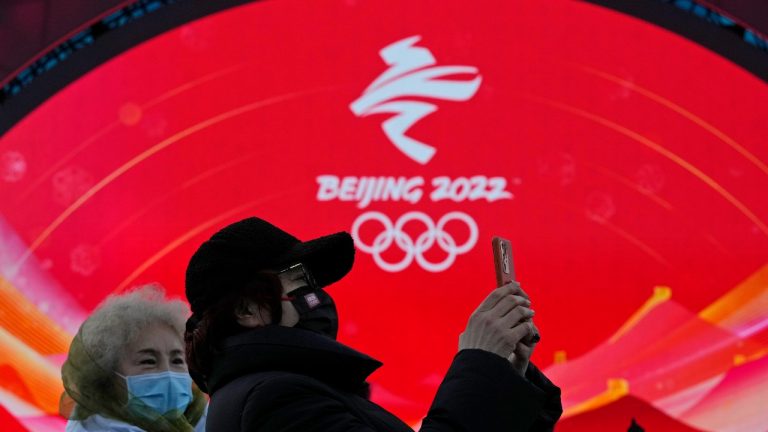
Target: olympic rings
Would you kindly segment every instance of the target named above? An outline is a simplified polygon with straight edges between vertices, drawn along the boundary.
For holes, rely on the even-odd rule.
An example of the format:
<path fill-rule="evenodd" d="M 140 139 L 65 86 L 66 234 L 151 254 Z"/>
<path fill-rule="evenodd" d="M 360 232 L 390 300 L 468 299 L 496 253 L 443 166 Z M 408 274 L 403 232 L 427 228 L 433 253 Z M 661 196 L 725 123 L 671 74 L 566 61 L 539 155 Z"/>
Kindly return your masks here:
<path fill-rule="evenodd" d="M 398 272 L 407 268 L 415 260 L 417 264 L 425 270 L 432 272 L 441 272 L 449 268 L 454 262 L 457 255 L 466 253 L 474 247 L 478 238 L 478 227 L 473 218 L 462 212 L 455 211 L 446 214 L 435 223 L 429 216 L 421 212 L 413 211 L 404 214 L 393 223 L 387 216 L 380 212 L 370 211 L 360 215 L 354 222 L 351 229 L 351 234 L 359 250 L 372 255 L 375 263 L 382 269 L 388 272 Z M 463 222 L 469 230 L 469 237 L 463 244 L 458 245 L 452 235 L 445 231 L 445 225 L 454 220 Z M 371 244 L 367 244 L 360 239 L 359 232 L 362 225 L 370 222 L 377 222 L 384 228 L 374 239 Z M 406 254 L 398 262 L 388 262 L 382 257 L 382 253 L 389 249 L 393 243 Z M 436 245 L 448 254 L 443 260 L 435 263 L 430 261 L 424 257 L 423 253 Z M 414 240 L 404 230 L 405 225 L 414 222 L 419 223 L 424 226 L 424 231 Z"/>

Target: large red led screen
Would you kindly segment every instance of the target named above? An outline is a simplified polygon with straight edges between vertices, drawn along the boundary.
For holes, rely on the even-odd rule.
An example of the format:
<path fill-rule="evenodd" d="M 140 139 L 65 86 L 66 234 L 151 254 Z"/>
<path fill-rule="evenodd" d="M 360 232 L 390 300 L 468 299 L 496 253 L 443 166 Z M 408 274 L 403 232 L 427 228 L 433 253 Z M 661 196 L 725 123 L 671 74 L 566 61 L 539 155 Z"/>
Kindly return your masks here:
<path fill-rule="evenodd" d="M 162 284 L 171 295 L 183 297 L 183 271 L 194 249 L 220 227 L 249 215 L 261 216 L 303 239 L 343 230 L 353 233 L 358 250 L 350 276 L 328 288 L 340 309 L 340 340 L 385 362 L 372 377 L 373 399 L 416 427 L 452 357 L 469 314 L 494 286 L 490 240 L 496 234 L 512 239 L 517 276 L 531 296 L 542 338 L 533 359 L 561 388 L 565 412 L 558 430 L 626 430 L 632 417 L 649 430 L 756 430 L 768 423 L 764 397 L 768 389 L 768 123 L 765 119 L 768 85 L 736 65 L 686 39 L 648 23 L 588 3 L 569 1 L 276 0 L 252 3 L 202 18 L 153 38 L 104 63 L 61 90 L 0 137 L 0 412 L 32 430 L 63 430 L 64 420 L 56 416 L 61 390 L 59 366 L 81 321 L 104 297 L 150 281 Z"/>

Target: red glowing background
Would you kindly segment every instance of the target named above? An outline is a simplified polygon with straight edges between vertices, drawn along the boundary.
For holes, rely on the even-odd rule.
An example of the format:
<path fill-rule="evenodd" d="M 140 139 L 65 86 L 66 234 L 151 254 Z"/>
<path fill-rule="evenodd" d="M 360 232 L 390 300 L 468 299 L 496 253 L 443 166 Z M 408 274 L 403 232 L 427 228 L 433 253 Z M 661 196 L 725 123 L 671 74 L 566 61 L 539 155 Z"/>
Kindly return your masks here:
<path fill-rule="evenodd" d="M 403 229 L 416 244 L 410 264 L 389 272 L 368 251 L 359 249 L 351 275 L 329 289 L 340 308 L 340 340 L 386 363 L 372 378 L 374 400 L 416 426 L 457 348 L 457 339 L 470 313 L 493 287 L 490 238 L 501 234 L 512 240 L 518 277 L 531 296 L 542 338 L 533 359 L 563 388 L 564 418 L 557 430 L 590 430 L 613 423 L 626 429 L 632 416 L 649 429 L 749 430 L 768 421 L 760 401 L 768 374 L 768 160 L 765 82 L 695 43 L 648 23 L 587 3 L 560 0 L 551 2 L 325 1 L 286 0 L 254 3 L 218 13 L 164 33 L 99 66 L 50 98 L 0 138 L 0 273 L 1 412 L 32 430 L 62 430 L 62 420 L 55 417 L 61 387 L 57 369 L 80 322 L 104 297 L 142 283 L 160 282 L 172 296 L 183 296 L 183 271 L 194 249 L 221 226 L 250 215 L 261 216 L 303 239 L 352 228 L 373 211 L 395 222 L 411 211 L 417 214 Z M 399 178 L 422 179 L 408 199 L 356 203 L 353 188 L 341 198 L 320 199 L 319 176 Z M 435 148 L 433 157 L 419 162 L 397 148 L 381 125 L 415 107 L 432 107 L 401 134 Z M 385 83 L 404 89 L 383 101 L 412 103 L 359 115 L 350 108 L 378 77 L 393 68 Z M 445 235 L 422 254 L 416 251 L 424 220 L 436 222 L 453 211 L 464 215 L 445 224 Z M 467 183 L 503 178 L 502 197 L 463 193 Z M 424 267 L 445 259 L 452 243 L 469 243 L 443 271 Z M 358 240 L 368 244 L 384 229 L 371 220 L 361 225 Z M 394 263 L 408 254 L 393 241 L 379 259 Z M 455 188 L 453 198 L 440 199 L 432 193 L 445 176 Z M 380 50 L 414 36 L 410 44 L 387 60 Z M 461 97 L 439 85 L 476 83 Z M 430 79 L 401 84 L 424 71 L 443 71 Z"/>

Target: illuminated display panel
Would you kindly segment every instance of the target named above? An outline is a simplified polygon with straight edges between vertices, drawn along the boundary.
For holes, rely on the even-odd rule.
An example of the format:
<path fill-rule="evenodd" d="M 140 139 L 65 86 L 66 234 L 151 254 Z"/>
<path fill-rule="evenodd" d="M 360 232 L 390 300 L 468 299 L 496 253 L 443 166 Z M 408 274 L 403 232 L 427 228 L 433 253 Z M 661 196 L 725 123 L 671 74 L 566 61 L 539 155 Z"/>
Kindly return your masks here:
<path fill-rule="evenodd" d="M 306 239 L 341 230 L 352 231 L 359 248 L 351 275 L 329 289 L 341 310 L 340 340 L 386 363 L 372 378 L 373 399 L 412 424 L 419 423 L 451 359 L 469 314 L 494 286 L 489 239 L 496 234 L 512 239 L 517 275 L 532 299 L 543 338 L 533 358 L 563 390 L 564 419 L 559 430 L 591 430 L 612 420 L 622 426 L 634 415 L 642 425 L 713 430 L 747 429 L 768 422 L 759 398 L 768 372 L 768 193 L 767 125 L 759 109 L 768 99 L 768 86 L 746 71 L 682 37 L 619 13 L 581 2 L 483 2 L 391 1 L 271 1 L 236 7 L 166 32 L 108 61 L 57 93 L 0 138 L 1 281 L 0 394 L 4 412 L 30 427 L 60 430 L 63 422 L 54 417 L 61 388 L 57 368 L 80 321 L 107 295 L 142 283 L 159 282 L 173 295 L 183 296 L 183 271 L 194 249 L 220 226 L 254 214 Z"/>

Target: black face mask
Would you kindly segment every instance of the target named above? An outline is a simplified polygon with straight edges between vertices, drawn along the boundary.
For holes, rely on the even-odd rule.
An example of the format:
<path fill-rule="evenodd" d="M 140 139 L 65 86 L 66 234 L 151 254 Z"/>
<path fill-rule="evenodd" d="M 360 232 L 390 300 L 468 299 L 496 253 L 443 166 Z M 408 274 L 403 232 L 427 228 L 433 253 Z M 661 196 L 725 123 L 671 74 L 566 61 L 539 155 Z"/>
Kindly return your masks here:
<path fill-rule="evenodd" d="M 309 270 L 301 264 L 297 264 L 285 270 L 286 271 L 293 270 L 299 267 L 303 272 L 303 280 L 307 284 L 287 293 L 287 295 L 299 314 L 299 321 L 294 327 L 311 331 L 331 338 L 336 340 L 338 329 L 338 316 L 335 304 L 331 296 L 322 289 L 319 288 Z"/>
<path fill-rule="evenodd" d="M 292 298 L 291 302 L 299 314 L 299 321 L 294 327 L 311 331 L 336 339 L 338 330 L 338 316 L 335 304 L 330 295 L 321 289 L 313 289 L 308 286 L 304 286 L 291 291 L 288 295 Z"/>

